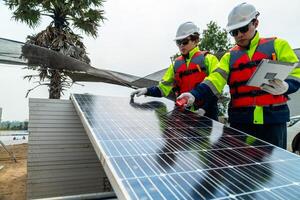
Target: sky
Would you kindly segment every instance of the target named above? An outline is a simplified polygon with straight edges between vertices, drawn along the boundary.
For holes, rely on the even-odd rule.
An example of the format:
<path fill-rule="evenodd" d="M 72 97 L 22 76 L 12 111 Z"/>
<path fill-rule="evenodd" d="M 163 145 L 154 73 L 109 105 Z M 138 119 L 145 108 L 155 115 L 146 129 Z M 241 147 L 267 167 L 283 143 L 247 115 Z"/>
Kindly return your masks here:
<path fill-rule="evenodd" d="M 201 33 L 210 21 L 214 21 L 224 29 L 227 23 L 227 16 L 233 7 L 245 1 L 235 0 L 225 0 L 227 1 L 213 0 L 208 1 L 200 0 L 155 0 L 151 1 L 139 0 L 107 0 L 104 4 L 105 17 L 107 18 L 99 29 L 99 33 L 97 38 L 88 37 L 76 29 L 74 31 L 82 35 L 84 44 L 86 45 L 88 54 L 91 60 L 91 65 L 98 68 L 117 71 L 140 76 L 144 76 L 169 66 L 170 62 L 170 56 L 178 52 L 178 50 L 173 40 L 177 29 L 180 24 L 187 21 L 191 21 L 198 25 Z M 294 0 L 284 1 L 280 0 L 250 0 L 246 2 L 253 4 L 260 13 L 258 30 L 261 37 L 270 37 L 274 36 L 285 39 L 289 42 L 292 48 L 300 48 L 300 42 L 299 36 L 300 30 L 298 19 L 300 19 L 300 0 Z M 28 89 L 32 88 L 35 85 L 23 79 L 24 75 L 29 74 L 29 71 L 17 66 L 0 64 L 0 106 L 3 110 L 2 116 L 2 120 L 24 120 L 28 119 L 28 100 L 25 96 Z M 31 35 L 39 32 L 44 29 L 49 23 L 49 19 L 43 19 L 39 26 L 34 29 L 30 29 L 26 24 L 14 21 L 10 10 L 0 0 L 0 37 L 24 42 L 27 35 Z M 81 83 L 81 85 L 75 85 L 69 90 L 65 92 L 63 99 L 69 99 L 70 93 L 86 93 L 109 96 L 128 96 L 132 90 L 128 88 L 101 83 Z M 48 98 L 48 91 L 46 87 L 41 87 L 29 94 L 29 98 Z"/>

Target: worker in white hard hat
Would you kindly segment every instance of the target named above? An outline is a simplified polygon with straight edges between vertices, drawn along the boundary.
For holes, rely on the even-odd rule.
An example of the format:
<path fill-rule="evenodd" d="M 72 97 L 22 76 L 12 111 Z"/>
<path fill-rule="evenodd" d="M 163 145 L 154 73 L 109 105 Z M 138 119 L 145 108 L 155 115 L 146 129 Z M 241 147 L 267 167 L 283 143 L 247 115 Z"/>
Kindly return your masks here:
<path fill-rule="evenodd" d="M 180 51 L 181 55 L 176 58 L 175 62 L 170 65 L 162 79 L 157 86 L 153 86 L 148 88 L 144 88 L 138 89 L 132 92 L 132 97 L 144 95 L 158 97 L 166 97 L 172 93 L 178 96 L 182 93 L 192 90 L 198 84 L 202 82 L 208 82 L 207 87 L 215 87 L 214 82 L 209 79 L 210 75 L 215 71 L 218 60 L 215 56 L 206 51 L 200 51 L 198 45 L 200 40 L 199 35 L 200 37 L 199 29 L 193 22 L 185 22 L 179 26 L 174 40 Z M 190 109 L 193 111 L 201 110 L 207 116 L 213 119 L 217 119 L 217 97 L 210 95 L 213 97 L 204 101 L 196 101 L 194 105 L 189 105 Z"/>
<path fill-rule="evenodd" d="M 222 57 L 218 65 L 218 69 L 229 75 L 227 82 L 230 88 L 231 99 L 228 111 L 230 126 L 283 148 L 286 148 L 287 136 L 286 122 L 289 121 L 289 109 L 287 103 L 288 95 L 297 91 L 300 86 L 300 68 L 296 67 L 285 80 L 275 79 L 260 87 L 253 87 L 246 84 L 255 71 L 262 59 L 267 59 L 293 63 L 299 62 L 298 58 L 290 46 L 287 41 L 275 37 L 269 38 L 260 38 L 257 28 L 259 23 L 258 19 L 259 13 L 253 5 L 246 3 L 242 3 L 233 8 L 228 17 L 227 29 L 237 44 Z M 185 93 L 178 98 L 189 97 L 192 99 L 201 99 L 204 93 L 203 88 L 200 83 L 196 88 L 189 93 Z M 222 79 L 220 83 L 225 83 Z"/>

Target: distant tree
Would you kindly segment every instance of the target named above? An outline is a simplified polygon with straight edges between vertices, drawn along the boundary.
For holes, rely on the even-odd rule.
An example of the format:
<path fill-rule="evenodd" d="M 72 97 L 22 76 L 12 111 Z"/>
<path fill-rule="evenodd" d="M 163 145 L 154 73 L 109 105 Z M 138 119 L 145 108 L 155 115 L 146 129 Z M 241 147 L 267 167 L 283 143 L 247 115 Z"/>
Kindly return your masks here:
<path fill-rule="evenodd" d="M 24 121 L 24 125 L 23 130 L 28 130 L 28 124 L 29 122 L 28 121 Z"/>
<path fill-rule="evenodd" d="M 34 28 L 40 23 L 42 16 L 50 17 L 52 20 L 48 27 L 44 30 L 37 34 L 33 35 L 27 37 L 27 43 L 44 47 L 78 59 L 87 63 L 91 62 L 86 53 L 85 45 L 82 42 L 82 37 L 72 31 L 71 26 L 78 29 L 91 36 L 96 37 L 98 32 L 99 23 L 104 21 L 104 11 L 98 8 L 103 6 L 104 0 L 81 0 L 22 0 L 4 0 L 5 4 L 13 11 L 13 18 L 17 21 L 23 22 L 29 25 L 29 27 Z M 33 78 L 39 78 L 40 80 L 38 85 L 28 91 L 27 95 L 32 90 L 42 85 L 46 85 L 49 90 L 49 98 L 54 99 L 59 99 L 65 88 L 69 88 L 72 82 L 64 72 L 64 70 L 50 69 L 49 66 L 41 66 L 37 68 L 29 65 L 29 69 L 34 69 L 38 71 L 38 75 L 31 75 L 24 77 L 30 80 Z"/>
<path fill-rule="evenodd" d="M 170 59 L 172 64 L 174 64 L 175 61 L 177 57 L 179 57 L 181 54 L 179 52 L 177 53 L 176 54 L 171 56 Z"/>
<path fill-rule="evenodd" d="M 204 29 L 202 33 L 202 37 L 200 42 L 199 47 L 202 50 L 206 50 L 214 54 L 220 59 L 223 54 L 227 51 L 233 46 L 230 42 L 230 38 L 228 36 L 228 32 L 224 29 L 220 29 L 222 28 L 218 26 L 216 22 L 210 21 L 207 25 L 207 29 Z M 220 116 L 225 116 L 227 115 L 228 103 L 230 99 L 229 94 L 228 92 L 223 92 L 223 93 L 218 103 L 219 113 Z"/>
<path fill-rule="evenodd" d="M 22 121 L 24 122 L 18 121 L 4 121 L 0 123 L 0 130 L 28 130 L 28 121 Z"/>
<path fill-rule="evenodd" d="M 17 130 L 19 126 L 20 123 L 17 121 L 11 121 L 10 124 L 9 129 L 12 130 Z"/>
<path fill-rule="evenodd" d="M 204 29 L 202 33 L 202 37 L 199 46 L 201 50 L 205 50 L 209 51 L 215 55 L 221 52 L 224 52 L 228 50 L 233 46 L 230 42 L 230 38 L 228 38 L 228 32 L 224 29 L 220 29 L 222 28 L 218 26 L 216 22 L 212 21 L 210 21 L 207 25 L 207 29 Z"/>
<path fill-rule="evenodd" d="M 8 130 L 9 128 L 10 123 L 8 121 L 4 121 L 0 123 L 0 130 Z"/>

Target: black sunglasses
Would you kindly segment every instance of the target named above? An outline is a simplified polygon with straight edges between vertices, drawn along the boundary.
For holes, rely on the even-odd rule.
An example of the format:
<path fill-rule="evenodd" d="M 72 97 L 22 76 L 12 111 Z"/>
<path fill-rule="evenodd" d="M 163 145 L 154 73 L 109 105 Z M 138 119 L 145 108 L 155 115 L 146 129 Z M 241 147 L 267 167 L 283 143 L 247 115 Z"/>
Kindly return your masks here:
<path fill-rule="evenodd" d="M 248 32 L 249 28 L 249 26 L 250 24 L 255 22 L 255 20 L 252 20 L 250 23 L 244 26 L 237 29 L 235 29 L 229 32 L 231 36 L 235 37 L 236 36 L 238 35 L 238 32 L 244 33 Z"/>
<path fill-rule="evenodd" d="M 189 38 L 187 38 L 180 40 L 176 40 L 176 43 L 178 46 L 183 45 L 184 45 L 184 46 L 188 44 L 190 40 Z"/>

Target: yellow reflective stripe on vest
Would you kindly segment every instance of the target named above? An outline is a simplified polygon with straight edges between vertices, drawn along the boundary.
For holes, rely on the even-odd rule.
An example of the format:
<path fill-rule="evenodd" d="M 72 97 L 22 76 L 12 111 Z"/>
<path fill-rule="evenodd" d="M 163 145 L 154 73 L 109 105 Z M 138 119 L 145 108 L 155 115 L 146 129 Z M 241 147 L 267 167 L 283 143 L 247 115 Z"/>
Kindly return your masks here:
<path fill-rule="evenodd" d="M 253 123 L 256 124 L 264 124 L 264 119 L 263 110 L 263 106 L 256 106 L 254 110 L 254 114 L 253 112 L 254 116 Z"/>

